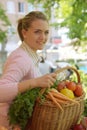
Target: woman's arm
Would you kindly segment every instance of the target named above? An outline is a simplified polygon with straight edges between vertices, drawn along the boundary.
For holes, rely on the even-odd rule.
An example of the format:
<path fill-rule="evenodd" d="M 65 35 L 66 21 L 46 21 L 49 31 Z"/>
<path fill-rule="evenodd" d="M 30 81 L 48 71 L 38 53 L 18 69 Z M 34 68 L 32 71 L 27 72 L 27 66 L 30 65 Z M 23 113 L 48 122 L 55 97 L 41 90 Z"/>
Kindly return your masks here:
<path fill-rule="evenodd" d="M 20 53 L 19 51 L 15 53 L 14 53 L 8 58 L 4 68 L 4 72 L 1 78 L 0 79 L 0 102 L 7 102 L 13 100 L 18 93 L 18 83 L 22 81 L 25 76 L 26 76 L 29 70 L 30 73 L 31 69 L 31 62 L 28 57 L 28 56 L 24 54 L 26 53 Z"/>
<path fill-rule="evenodd" d="M 50 73 L 52 74 L 47 74 L 38 78 L 35 78 L 23 81 L 18 84 L 18 89 L 20 93 L 24 92 L 29 89 L 31 89 L 37 87 L 45 88 L 46 87 L 51 87 L 54 83 L 56 80 L 56 74 L 54 73 Z"/>
<path fill-rule="evenodd" d="M 26 77 L 27 73 L 31 73 L 32 70 L 33 71 L 31 61 L 28 56 L 24 55 L 25 54 L 20 55 L 15 54 L 16 56 L 13 55 L 12 57 L 7 60 L 5 67 L 4 74 L 3 74 L 1 79 L 0 80 L 0 102 L 7 102 L 12 100 L 16 97 L 18 93 L 22 93 L 28 90 L 29 89 L 31 89 L 37 87 L 42 87 L 42 88 L 46 87 L 50 87 L 54 83 L 56 78 L 56 74 L 53 73 L 45 75 L 41 77 L 35 78 L 34 76 L 34 72 L 33 72 L 32 71 L 32 76 L 31 77 L 24 80 L 23 78 Z"/>

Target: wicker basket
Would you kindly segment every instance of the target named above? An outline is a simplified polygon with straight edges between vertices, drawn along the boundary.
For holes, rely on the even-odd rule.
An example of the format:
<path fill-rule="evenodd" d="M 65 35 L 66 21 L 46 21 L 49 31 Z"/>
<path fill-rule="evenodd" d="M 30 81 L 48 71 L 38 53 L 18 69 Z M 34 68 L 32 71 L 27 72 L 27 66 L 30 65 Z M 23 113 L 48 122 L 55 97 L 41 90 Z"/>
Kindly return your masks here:
<path fill-rule="evenodd" d="M 83 112 L 84 110 L 84 101 L 85 93 L 83 93 L 83 95 L 79 97 L 78 97 L 74 100 L 77 100 L 79 103 L 79 105 L 78 105 L 74 103 L 69 103 L 62 105 L 62 106 L 64 110 L 64 112 L 60 112 L 62 111 L 52 103 L 54 102 L 49 101 L 45 101 L 42 105 L 39 101 L 36 102 L 33 113 L 31 120 L 31 124 L 30 126 L 30 122 L 29 120 L 28 125 L 27 124 L 26 130 L 69 130 L 72 125 L 76 124 L 76 123 Z M 61 69 L 56 71 L 56 73 L 60 73 L 60 72 L 65 70 L 67 69 L 71 69 L 75 72 L 76 72 L 77 77 L 79 84 L 80 82 L 80 76 L 78 72 L 75 68 L 69 67 L 65 67 Z"/>

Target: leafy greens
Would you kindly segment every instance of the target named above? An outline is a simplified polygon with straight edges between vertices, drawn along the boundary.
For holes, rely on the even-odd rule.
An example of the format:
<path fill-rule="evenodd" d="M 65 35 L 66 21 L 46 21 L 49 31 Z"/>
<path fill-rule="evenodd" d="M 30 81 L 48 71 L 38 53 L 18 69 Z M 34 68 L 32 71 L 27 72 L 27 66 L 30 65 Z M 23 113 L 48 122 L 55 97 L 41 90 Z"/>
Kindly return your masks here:
<path fill-rule="evenodd" d="M 29 90 L 26 92 L 22 94 L 18 94 L 17 96 L 12 103 L 9 109 L 8 116 L 9 114 L 9 120 L 11 125 L 15 125 L 17 124 L 22 128 L 20 129 L 24 130 L 25 127 L 28 120 L 28 118 L 32 116 L 33 109 L 36 99 L 39 95 L 40 88 L 35 88 L 30 90 Z"/>

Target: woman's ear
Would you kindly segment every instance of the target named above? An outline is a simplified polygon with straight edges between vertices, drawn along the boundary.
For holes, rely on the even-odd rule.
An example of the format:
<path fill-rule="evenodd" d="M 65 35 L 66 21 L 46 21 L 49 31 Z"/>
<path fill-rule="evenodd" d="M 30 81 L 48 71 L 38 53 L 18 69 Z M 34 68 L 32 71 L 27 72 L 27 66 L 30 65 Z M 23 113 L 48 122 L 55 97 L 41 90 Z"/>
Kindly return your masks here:
<path fill-rule="evenodd" d="M 24 29 L 22 29 L 22 34 L 25 39 L 26 37 L 26 32 L 28 32 Z"/>

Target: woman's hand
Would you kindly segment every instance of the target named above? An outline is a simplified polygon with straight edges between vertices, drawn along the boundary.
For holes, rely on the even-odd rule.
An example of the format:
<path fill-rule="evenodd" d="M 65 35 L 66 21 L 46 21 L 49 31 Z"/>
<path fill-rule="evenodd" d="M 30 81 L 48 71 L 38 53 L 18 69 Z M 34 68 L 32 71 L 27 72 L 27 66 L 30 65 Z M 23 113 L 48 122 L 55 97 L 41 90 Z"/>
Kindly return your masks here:
<path fill-rule="evenodd" d="M 9 130 L 3 126 L 0 126 L 0 130 Z"/>
<path fill-rule="evenodd" d="M 36 78 L 34 78 L 20 82 L 18 85 L 18 91 L 22 93 L 30 89 L 32 89 L 38 87 L 44 88 L 49 87 L 51 87 L 54 83 L 56 80 L 56 76 L 58 76 L 54 73 L 49 73 L 51 74 L 47 74 L 43 76 Z"/>
<path fill-rule="evenodd" d="M 35 79 L 36 86 L 43 88 L 47 87 L 51 87 L 54 83 L 56 80 L 56 76 L 58 76 L 54 73 L 50 73 L 52 74 L 47 74 L 38 78 Z"/>

